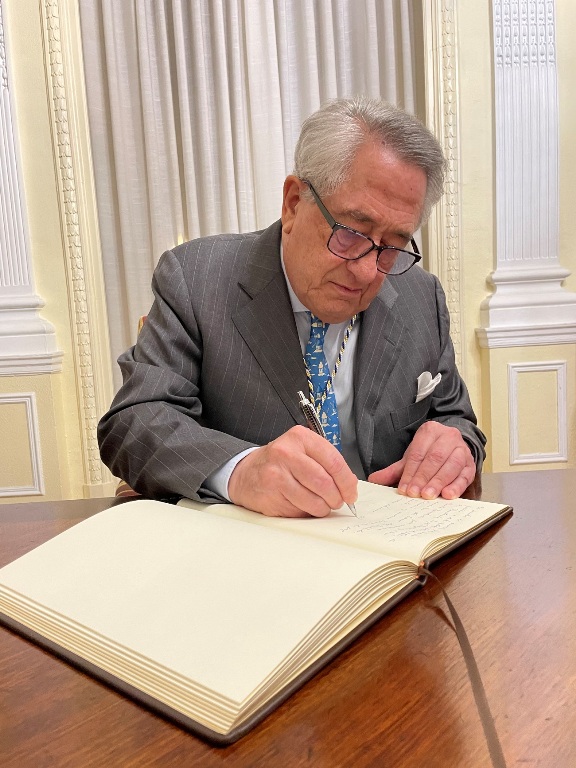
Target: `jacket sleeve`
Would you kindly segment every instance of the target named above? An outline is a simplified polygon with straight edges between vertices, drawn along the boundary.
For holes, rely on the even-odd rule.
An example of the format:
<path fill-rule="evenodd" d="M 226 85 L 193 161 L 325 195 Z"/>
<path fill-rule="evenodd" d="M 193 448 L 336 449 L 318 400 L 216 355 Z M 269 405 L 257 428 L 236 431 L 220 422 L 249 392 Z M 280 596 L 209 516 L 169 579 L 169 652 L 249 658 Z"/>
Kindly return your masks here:
<path fill-rule="evenodd" d="M 115 475 L 123 479 L 136 491 L 150 498 L 185 498 L 220 501 L 200 486 L 206 478 L 230 459 L 253 444 L 207 427 L 203 424 L 201 391 L 202 336 L 195 314 L 194 306 L 179 258 L 170 250 L 162 256 L 155 271 L 152 285 L 155 300 L 134 347 L 122 354 L 118 360 L 123 375 L 123 384 L 98 426 L 98 438 L 102 460 Z"/>

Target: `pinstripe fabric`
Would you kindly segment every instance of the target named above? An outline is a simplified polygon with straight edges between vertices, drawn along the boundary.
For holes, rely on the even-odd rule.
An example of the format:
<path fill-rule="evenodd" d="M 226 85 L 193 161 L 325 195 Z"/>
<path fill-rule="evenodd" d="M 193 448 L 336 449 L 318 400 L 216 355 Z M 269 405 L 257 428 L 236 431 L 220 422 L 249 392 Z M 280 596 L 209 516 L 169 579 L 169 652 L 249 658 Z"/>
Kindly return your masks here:
<path fill-rule="evenodd" d="M 303 420 L 297 404 L 297 390 L 307 391 L 306 376 L 293 315 L 279 257 L 280 222 L 259 233 L 217 236 L 186 243 L 162 255 L 153 279 L 155 300 L 135 346 L 119 357 L 124 383 L 98 428 L 103 461 L 136 490 L 150 497 L 185 496 L 210 500 L 210 494 L 199 488 L 206 477 L 243 449 L 268 442 Z M 355 394 L 354 409 L 360 457 L 367 474 L 400 459 L 417 427 L 429 418 L 460 428 L 480 466 L 485 439 L 478 429 L 465 387 L 456 370 L 448 332 L 448 314 L 443 293 L 436 278 L 417 268 L 393 280 L 388 278 L 374 301 L 362 317 L 355 369 Z M 416 404 L 417 376 L 425 370 L 442 373 L 442 381 L 433 394 Z"/>

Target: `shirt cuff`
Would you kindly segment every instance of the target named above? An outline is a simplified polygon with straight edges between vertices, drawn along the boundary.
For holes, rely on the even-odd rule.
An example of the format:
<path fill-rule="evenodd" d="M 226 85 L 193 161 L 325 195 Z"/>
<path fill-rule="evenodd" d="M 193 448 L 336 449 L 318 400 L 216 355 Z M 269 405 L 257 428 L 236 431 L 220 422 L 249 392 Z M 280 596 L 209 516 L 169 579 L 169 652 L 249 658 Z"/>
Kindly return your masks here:
<path fill-rule="evenodd" d="M 230 477 L 237 464 L 248 454 L 258 449 L 258 447 L 251 447 L 236 455 L 221 467 L 215 471 L 204 480 L 202 487 L 216 494 L 230 502 L 231 500 L 228 493 L 228 486 Z"/>

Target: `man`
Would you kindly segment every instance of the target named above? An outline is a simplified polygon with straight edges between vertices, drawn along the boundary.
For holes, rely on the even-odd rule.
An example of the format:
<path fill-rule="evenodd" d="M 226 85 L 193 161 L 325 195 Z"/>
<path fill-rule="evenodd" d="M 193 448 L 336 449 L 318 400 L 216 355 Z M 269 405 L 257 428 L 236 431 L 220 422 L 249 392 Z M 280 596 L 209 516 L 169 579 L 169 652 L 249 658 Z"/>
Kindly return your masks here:
<path fill-rule="evenodd" d="M 436 278 L 415 265 L 412 237 L 442 193 L 444 161 L 438 142 L 418 120 L 383 101 L 360 99 L 332 101 L 305 121 L 296 149 L 294 173 L 285 179 L 281 220 L 262 232 L 209 237 L 186 243 L 162 255 L 153 279 L 155 301 L 135 347 L 118 358 L 125 382 L 98 427 L 102 458 L 112 471 L 145 496 L 213 500 L 227 499 L 270 516 L 322 515 L 356 499 L 358 477 L 393 486 L 411 496 L 456 498 L 471 482 L 483 462 L 485 438 L 478 428 L 465 386 L 456 369 L 444 295 Z M 297 395 L 300 390 L 313 400 L 329 440 L 306 428 Z"/>

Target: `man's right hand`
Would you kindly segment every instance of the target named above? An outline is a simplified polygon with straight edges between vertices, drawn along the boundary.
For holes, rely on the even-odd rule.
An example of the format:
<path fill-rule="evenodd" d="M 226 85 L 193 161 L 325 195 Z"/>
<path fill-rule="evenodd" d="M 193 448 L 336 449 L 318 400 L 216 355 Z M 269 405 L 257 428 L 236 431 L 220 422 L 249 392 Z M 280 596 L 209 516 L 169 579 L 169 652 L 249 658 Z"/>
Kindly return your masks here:
<path fill-rule="evenodd" d="M 295 426 L 272 442 L 248 454 L 237 464 L 229 479 L 228 492 L 232 502 L 268 516 L 301 517 L 307 514 L 317 517 L 327 516 L 332 509 L 338 509 L 345 503 L 354 503 L 357 498 L 357 479 L 348 466 L 340 452 L 325 439 L 304 426 Z"/>

